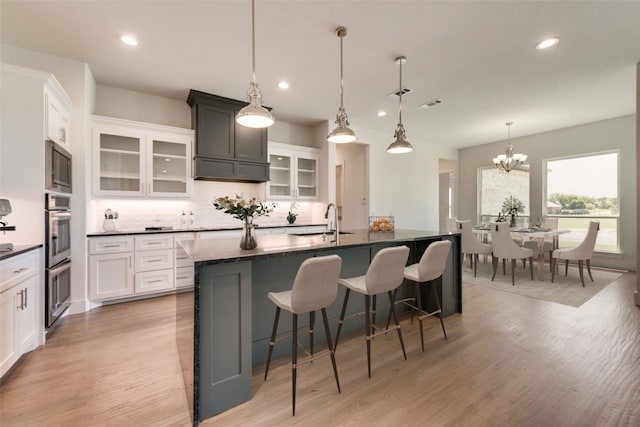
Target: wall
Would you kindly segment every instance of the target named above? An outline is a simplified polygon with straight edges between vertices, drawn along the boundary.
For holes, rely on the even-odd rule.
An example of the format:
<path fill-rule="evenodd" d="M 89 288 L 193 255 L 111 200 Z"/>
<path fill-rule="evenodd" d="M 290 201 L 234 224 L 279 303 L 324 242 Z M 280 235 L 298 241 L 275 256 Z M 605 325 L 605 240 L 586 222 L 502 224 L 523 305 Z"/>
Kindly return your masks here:
<path fill-rule="evenodd" d="M 543 177 L 545 173 L 541 164 L 545 159 L 599 152 L 616 149 L 620 151 L 620 215 L 621 255 L 605 254 L 596 254 L 593 259 L 594 265 L 632 270 L 636 269 L 636 189 L 635 138 L 635 115 L 631 115 L 524 137 L 511 140 L 516 150 L 527 154 L 530 167 L 530 211 L 534 216 L 541 215 L 543 203 Z M 505 141 L 488 144 L 461 149 L 459 155 L 459 182 L 458 217 L 478 221 L 477 212 L 478 195 L 477 190 L 477 168 L 491 166 L 493 156 L 504 151 Z"/>
<path fill-rule="evenodd" d="M 636 180 L 635 178 L 636 185 L 636 233 L 640 228 L 640 215 L 637 214 L 640 210 L 640 171 L 637 166 L 640 165 L 640 62 L 636 66 Z M 635 304 L 640 306 L 640 274 L 636 274 L 636 278 Z M 640 239 L 636 238 L 636 273 L 638 272 L 637 266 L 640 266 Z"/>
<path fill-rule="evenodd" d="M 342 195 L 342 220 L 341 225 L 343 229 L 363 229 L 368 227 L 369 207 L 368 201 L 369 197 L 368 180 L 368 157 L 367 153 L 368 145 L 355 143 L 353 144 L 342 144 L 336 145 L 336 165 L 342 165 L 343 194 Z"/>
<path fill-rule="evenodd" d="M 439 231 L 439 216 L 438 212 L 439 200 L 438 188 L 439 176 L 439 158 L 458 159 L 457 150 L 432 141 L 420 141 L 409 138 L 415 150 L 406 154 L 387 154 L 386 149 L 391 142 L 390 134 L 361 129 L 355 129 L 360 142 L 369 144 L 369 161 L 370 215 L 394 215 L 396 228 Z M 410 132 L 410 125 L 406 126 Z"/>
<path fill-rule="evenodd" d="M 71 227 L 72 249 L 72 288 L 71 293 L 72 305 L 68 313 L 81 312 L 87 310 L 86 267 L 86 203 L 89 190 L 88 165 L 90 165 L 91 143 L 90 130 L 88 124 L 88 113 L 94 103 L 94 97 L 93 87 L 95 83 L 88 67 L 84 63 L 64 58 L 6 45 L 1 45 L 0 50 L 2 55 L 0 59 L 3 62 L 54 74 L 71 99 L 74 105 L 72 116 L 71 139 L 71 152 L 73 156 L 73 193 L 71 201 L 73 216 Z M 44 194 L 40 197 L 42 201 L 38 209 L 41 220 L 32 227 L 39 228 L 44 222 Z"/>

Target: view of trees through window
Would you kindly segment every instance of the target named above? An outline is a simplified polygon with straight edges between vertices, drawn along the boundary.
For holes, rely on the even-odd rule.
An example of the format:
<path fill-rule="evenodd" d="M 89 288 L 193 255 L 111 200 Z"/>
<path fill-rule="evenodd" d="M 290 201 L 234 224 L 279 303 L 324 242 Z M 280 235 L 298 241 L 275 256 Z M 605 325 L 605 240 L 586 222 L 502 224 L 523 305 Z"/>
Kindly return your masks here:
<path fill-rule="evenodd" d="M 619 251 L 619 233 L 618 156 L 618 152 L 613 152 L 576 157 L 550 160 L 546 160 L 546 215 L 558 217 L 558 229 L 571 229 L 571 234 L 562 235 L 560 239 L 560 246 L 573 246 L 580 242 L 585 236 L 589 221 L 600 221 L 600 228 L 596 245 L 596 250 L 614 252 Z"/>

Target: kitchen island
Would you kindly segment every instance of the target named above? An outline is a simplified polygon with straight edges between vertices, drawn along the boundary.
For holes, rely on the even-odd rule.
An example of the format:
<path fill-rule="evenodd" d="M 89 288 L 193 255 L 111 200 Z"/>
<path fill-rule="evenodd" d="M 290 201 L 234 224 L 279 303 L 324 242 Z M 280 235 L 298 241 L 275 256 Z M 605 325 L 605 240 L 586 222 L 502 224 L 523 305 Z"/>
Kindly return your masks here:
<path fill-rule="evenodd" d="M 372 258 L 381 248 L 406 244 L 411 250 L 408 263 L 418 262 L 429 243 L 445 239 L 452 241 L 452 249 L 443 278 L 438 279 L 437 287 L 445 316 L 461 312 L 461 253 L 460 234 L 456 233 L 411 230 L 371 233 L 366 230 L 355 230 L 338 236 L 321 234 L 260 236 L 257 249 L 239 250 L 239 239 L 197 240 L 181 242 L 182 247 L 192 258 L 195 264 L 195 292 L 178 295 L 177 300 L 176 338 L 193 425 L 250 399 L 252 394 L 252 367 L 265 361 L 275 308 L 266 296 L 268 292 L 290 290 L 300 264 L 309 257 L 336 254 L 342 257 L 341 277 L 348 277 L 365 274 Z M 327 310 L 334 334 L 345 290 L 339 287 L 337 299 Z M 364 327 L 364 320 L 344 323 L 344 333 L 361 332 Z M 347 308 L 349 313 L 362 310 L 362 300 L 352 297 Z M 389 306 L 380 301 L 377 309 L 379 322 L 385 322 Z M 274 358 L 290 352 L 290 345 L 275 345 Z M 280 333 L 291 328 L 290 316 L 282 316 L 279 327 Z M 316 333 L 316 343 L 319 348 L 325 341 L 323 333 Z M 307 333 L 300 333 L 300 342 L 306 346 Z M 423 302 L 429 310 L 431 302 L 427 292 Z M 308 326 L 302 321 L 299 327 Z"/>

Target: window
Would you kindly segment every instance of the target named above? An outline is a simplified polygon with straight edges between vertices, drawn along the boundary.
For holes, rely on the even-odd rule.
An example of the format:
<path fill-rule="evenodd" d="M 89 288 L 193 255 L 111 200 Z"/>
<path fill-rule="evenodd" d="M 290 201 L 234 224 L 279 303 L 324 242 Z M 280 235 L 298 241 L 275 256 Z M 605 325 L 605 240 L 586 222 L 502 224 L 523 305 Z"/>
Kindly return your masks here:
<path fill-rule="evenodd" d="M 609 152 L 558 159 L 546 160 L 546 215 L 558 217 L 558 229 L 570 229 L 572 233 L 560 236 L 560 246 L 574 246 L 584 239 L 589 221 L 599 221 L 600 225 L 595 250 L 603 252 L 619 252 L 619 167 L 618 152 Z"/>
<path fill-rule="evenodd" d="M 510 195 L 519 200 L 524 204 L 524 212 L 519 215 L 522 219 L 529 216 L 529 171 L 525 169 L 512 170 L 509 174 L 494 167 L 479 169 L 479 184 L 480 223 L 486 223 L 497 216 L 501 211 L 503 203 Z"/>

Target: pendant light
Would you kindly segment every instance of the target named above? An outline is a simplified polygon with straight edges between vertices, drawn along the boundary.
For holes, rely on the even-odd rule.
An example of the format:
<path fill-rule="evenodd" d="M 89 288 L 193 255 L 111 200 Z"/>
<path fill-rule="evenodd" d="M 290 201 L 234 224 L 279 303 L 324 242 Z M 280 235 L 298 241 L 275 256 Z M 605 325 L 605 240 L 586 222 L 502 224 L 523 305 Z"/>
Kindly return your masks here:
<path fill-rule="evenodd" d="M 517 168 L 526 162 L 528 155 L 519 153 L 513 154 L 513 147 L 510 141 L 510 128 L 513 122 L 507 122 L 506 125 L 508 128 L 508 141 L 507 145 L 505 149 L 505 154 L 501 154 L 493 158 L 493 162 L 497 168 L 502 170 L 508 173 L 512 170 Z"/>
<path fill-rule="evenodd" d="M 262 94 L 256 81 L 255 62 L 255 0 L 252 0 L 252 59 L 253 71 L 252 80 L 249 87 L 246 100 L 249 104 L 240 110 L 236 116 L 236 122 L 243 126 L 253 128 L 265 128 L 271 126 L 274 122 L 274 118 L 268 110 L 262 106 Z"/>
<path fill-rule="evenodd" d="M 327 137 L 327 141 L 334 143 L 350 143 L 356 141 L 357 138 L 354 131 L 348 127 L 349 125 L 347 114 L 344 108 L 343 99 L 343 39 L 347 34 L 347 29 L 344 27 L 338 27 L 336 30 L 336 34 L 340 39 L 340 107 L 336 116 L 336 122 L 337 126 Z"/>
<path fill-rule="evenodd" d="M 387 149 L 388 153 L 398 154 L 411 152 L 413 149 L 411 144 L 406 139 L 405 131 L 402 122 L 402 94 L 403 90 L 402 83 L 402 65 L 406 63 L 406 57 L 400 55 L 395 62 L 399 64 L 400 76 L 400 84 L 398 93 L 399 99 L 399 122 L 394 134 L 395 140 Z"/>

